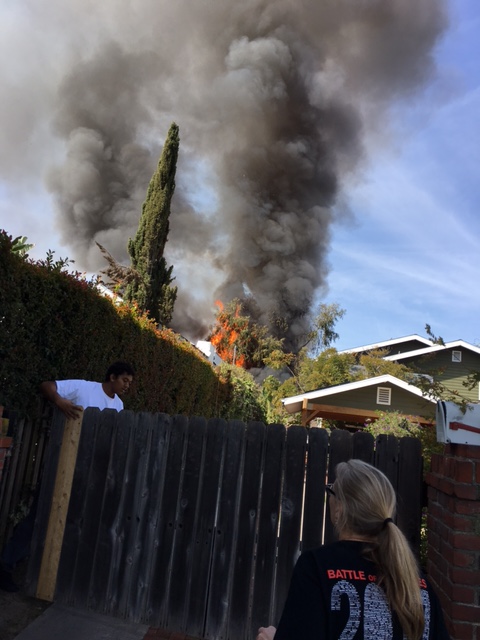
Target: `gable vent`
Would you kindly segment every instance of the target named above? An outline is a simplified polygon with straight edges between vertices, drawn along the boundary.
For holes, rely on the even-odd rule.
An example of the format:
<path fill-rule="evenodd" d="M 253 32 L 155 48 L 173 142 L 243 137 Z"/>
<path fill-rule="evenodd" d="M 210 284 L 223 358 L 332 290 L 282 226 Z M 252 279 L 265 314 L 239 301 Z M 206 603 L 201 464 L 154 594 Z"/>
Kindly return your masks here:
<path fill-rule="evenodd" d="M 377 390 L 377 404 L 386 405 L 390 405 L 391 403 L 391 388 L 382 387 L 378 387 Z"/>

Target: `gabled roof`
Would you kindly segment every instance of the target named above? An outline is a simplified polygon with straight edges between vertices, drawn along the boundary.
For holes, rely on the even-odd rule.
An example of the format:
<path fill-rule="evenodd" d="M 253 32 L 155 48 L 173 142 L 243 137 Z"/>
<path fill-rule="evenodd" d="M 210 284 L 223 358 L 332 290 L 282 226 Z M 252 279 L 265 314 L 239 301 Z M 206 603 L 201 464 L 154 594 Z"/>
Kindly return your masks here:
<path fill-rule="evenodd" d="M 463 348 L 478 354 L 480 355 L 480 348 L 462 340 L 457 340 L 455 341 L 449 342 L 444 345 L 435 344 L 431 346 L 413 351 L 390 355 L 383 358 L 385 360 L 392 361 L 396 361 L 413 357 L 417 357 L 448 349 Z"/>
<path fill-rule="evenodd" d="M 416 341 L 423 344 L 427 347 L 434 345 L 433 341 L 423 337 L 416 334 L 411 335 L 402 337 L 388 340 L 344 350 L 338 352 L 341 353 L 356 353 L 366 351 L 370 351 L 376 349 L 386 348 L 394 346 L 395 344 L 399 344 L 411 341 Z"/>
<path fill-rule="evenodd" d="M 286 398 L 281 401 L 289 413 L 295 413 L 301 410 L 304 399 L 314 401 L 330 396 L 339 394 L 379 384 L 390 383 L 406 391 L 423 398 L 433 403 L 436 403 L 436 399 L 423 394 L 421 390 L 417 387 L 389 374 L 385 374 L 377 377 L 367 379 L 325 388 Z"/>

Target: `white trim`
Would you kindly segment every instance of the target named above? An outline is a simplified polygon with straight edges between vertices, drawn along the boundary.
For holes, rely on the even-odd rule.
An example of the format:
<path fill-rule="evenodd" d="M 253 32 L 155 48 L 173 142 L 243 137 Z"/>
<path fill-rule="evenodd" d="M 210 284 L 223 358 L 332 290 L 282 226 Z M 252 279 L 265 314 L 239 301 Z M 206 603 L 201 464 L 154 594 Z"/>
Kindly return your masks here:
<path fill-rule="evenodd" d="M 419 397 L 423 398 L 433 403 L 436 403 L 436 399 L 424 394 L 418 387 L 403 381 L 389 374 L 386 374 L 376 377 L 317 390 L 294 396 L 282 399 L 282 403 L 290 413 L 295 413 L 301 410 L 302 406 L 304 400 L 316 400 L 321 398 L 348 392 L 358 389 L 365 388 L 373 385 L 392 384 Z"/>
<path fill-rule="evenodd" d="M 389 361 L 394 361 L 428 354 L 448 349 L 452 349 L 456 347 L 461 347 L 480 355 L 480 348 L 462 340 L 457 340 L 450 342 L 444 344 L 446 345 L 435 345 L 429 348 L 425 348 L 413 351 L 387 356 L 383 359 Z"/>
<path fill-rule="evenodd" d="M 386 405 L 391 406 L 391 401 L 392 391 L 391 387 L 381 387 L 377 387 L 377 391 L 376 404 L 381 405 Z"/>
<path fill-rule="evenodd" d="M 424 338 L 416 334 L 411 334 L 413 335 L 405 336 L 400 338 L 383 341 L 367 345 L 357 347 L 340 351 L 338 353 L 354 353 L 364 351 L 370 351 L 375 349 L 379 349 L 397 344 L 399 344 L 410 341 L 417 341 L 423 343 L 429 347 L 434 344 L 431 340 Z"/>
<path fill-rule="evenodd" d="M 451 354 L 452 356 L 452 362 L 459 363 L 463 362 L 462 361 L 462 351 L 460 350 L 452 350 Z"/>

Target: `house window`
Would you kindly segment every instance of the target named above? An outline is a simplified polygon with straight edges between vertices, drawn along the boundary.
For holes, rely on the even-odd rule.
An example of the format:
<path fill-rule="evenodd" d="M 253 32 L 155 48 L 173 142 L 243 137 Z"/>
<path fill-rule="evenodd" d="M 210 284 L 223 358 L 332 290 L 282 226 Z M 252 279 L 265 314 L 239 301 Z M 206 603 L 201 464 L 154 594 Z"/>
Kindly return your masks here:
<path fill-rule="evenodd" d="M 390 405 L 391 403 L 391 388 L 382 387 L 378 387 L 377 390 L 377 404 L 386 405 Z"/>
<path fill-rule="evenodd" d="M 452 362 L 461 362 L 462 360 L 462 352 L 458 350 L 453 350 L 452 353 Z"/>

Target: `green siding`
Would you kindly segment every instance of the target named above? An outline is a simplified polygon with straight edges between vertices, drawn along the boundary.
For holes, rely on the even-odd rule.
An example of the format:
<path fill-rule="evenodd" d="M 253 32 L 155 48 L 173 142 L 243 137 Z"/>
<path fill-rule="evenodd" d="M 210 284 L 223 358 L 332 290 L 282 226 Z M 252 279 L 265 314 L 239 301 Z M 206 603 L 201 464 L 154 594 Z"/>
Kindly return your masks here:
<path fill-rule="evenodd" d="M 477 402 L 479 401 L 479 389 L 477 384 L 473 390 L 467 389 L 462 383 L 467 380 L 468 375 L 475 371 L 480 371 L 480 355 L 460 347 L 458 348 L 454 347 L 417 358 L 407 359 L 401 361 L 410 367 L 414 367 L 423 372 L 430 374 L 436 381 L 441 383 L 450 390 L 457 392 L 466 399 Z M 452 352 L 453 350 L 462 352 L 462 362 L 452 362 Z"/>
<path fill-rule="evenodd" d="M 315 401 L 316 403 L 343 407 L 363 409 L 374 411 L 397 411 L 409 415 L 413 415 L 425 417 L 434 417 L 436 407 L 435 403 L 430 402 L 423 398 L 415 395 L 390 383 L 386 383 L 365 387 L 348 392 L 338 393 L 332 395 Z M 391 405 L 377 404 L 377 387 L 388 388 L 392 389 L 391 394 Z"/>

